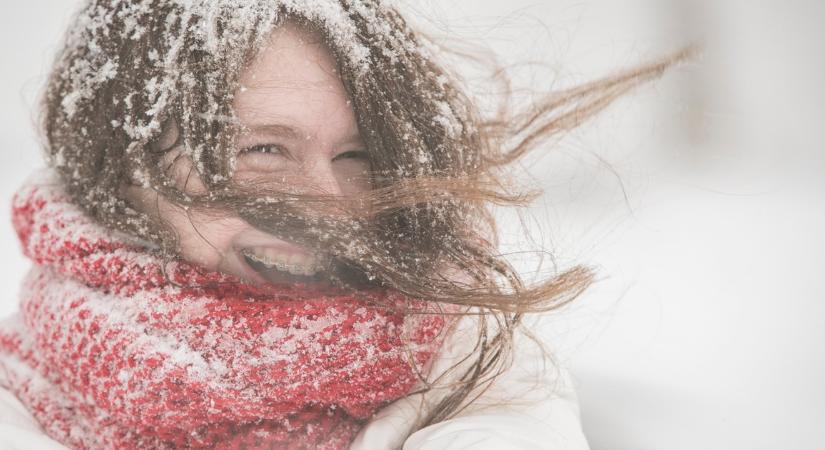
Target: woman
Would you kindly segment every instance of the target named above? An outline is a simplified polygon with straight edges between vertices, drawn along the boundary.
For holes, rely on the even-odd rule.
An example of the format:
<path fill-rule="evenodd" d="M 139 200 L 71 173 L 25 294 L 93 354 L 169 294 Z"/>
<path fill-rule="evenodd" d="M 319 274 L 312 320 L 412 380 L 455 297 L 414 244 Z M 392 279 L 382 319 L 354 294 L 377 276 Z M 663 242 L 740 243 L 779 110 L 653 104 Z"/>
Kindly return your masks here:
<path fill-rule="evenodd" d="M 526 286 L 495 249 L 495 225 L 487 209 L 490 203 L 521 204 L 527 198 L 507 190 L 502 170 L 548 135 L 572 127 L 633 86 L 662 72 L 668 60 L 549 97 L 530 113 L 486 118 L 438 63 L 430 45 L 406 25 L 395 9 L 375 1 L 255 1 L 95 0 L 84 7 L 53 70 L 45 98 L 44 132 L 55 178 L 27 185 L 15 200 L 15 225 L 26 253 L 37 263 L 22 295 L 21 314 L 0 328 L 0 383 L 16 395 L 50 436 L 75 448 L 347 448 L 503 448 L 586 448 L 572 390 L 519 340 L 513 340 L 523 313 L 551 310 L 576 297 L 592 279 L 588 269 L 575 267 L 535 286 Z"/>

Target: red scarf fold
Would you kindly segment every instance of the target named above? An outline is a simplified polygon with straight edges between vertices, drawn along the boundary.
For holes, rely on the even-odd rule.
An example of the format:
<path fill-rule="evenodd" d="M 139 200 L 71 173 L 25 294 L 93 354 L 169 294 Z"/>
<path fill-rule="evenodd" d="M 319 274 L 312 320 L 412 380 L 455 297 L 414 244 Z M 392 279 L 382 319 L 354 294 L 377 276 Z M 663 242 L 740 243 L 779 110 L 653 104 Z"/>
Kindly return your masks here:
<path fill-rule="evenodd" d="M 51 437 L 71 447 L 86 449 L 178 449 L 183 448 L 252 449 L 286 448 L 345 449 L 366 420 L 382 406 L 409 393 L 418 380 L 412 363 L 425 368 L 440 343 L 445 321 L 438 315 L 401 313 L 374 304 L 395 305 L 422 311 L 425 306 L 391 291 L 379 290 L 352 294 L 303 286 L 258 287 L 181 262 L 168 263 L 165 276 L 161 260 L 152 252 L 94 223 L 72 204 L 57 184 L 30 183 L 18 192 L 13 203 L 13 221 L 25 254 L 35 263 L 22 287 L 20 312 L 0 323 L 0 384 L 15 393 Z"/>

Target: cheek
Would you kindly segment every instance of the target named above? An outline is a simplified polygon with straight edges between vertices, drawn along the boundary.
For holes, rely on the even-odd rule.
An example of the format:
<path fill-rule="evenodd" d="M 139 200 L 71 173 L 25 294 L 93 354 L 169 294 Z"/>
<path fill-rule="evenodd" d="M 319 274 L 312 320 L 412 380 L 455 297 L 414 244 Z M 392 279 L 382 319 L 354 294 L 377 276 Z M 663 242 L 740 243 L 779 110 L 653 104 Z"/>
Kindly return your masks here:
<path fill-rule="evenodd" d="M 250 228 L 245 222 L 238 218 L 222 218 L 213 214 L 208 215 L 195 212 L 187 213 L 182 209 L 172 204 L 152 191 L 132 186 L 127 188 L 126 194 L 132 206 L 141 211 L 170 226 L 177 233 L 180 250 L 180 255 L 183 259 L 211 270 L 219 270 L 225 259 L 232 251 L 232 241 L 235 236 Z"/>
<path fill-rule="evenodd" d="M 334 163 L 336 166 L 334 170 L 336 179 L 344 195 L 368 191 L 372 188 L 371 170 L 370 163 L 362 159 L 347 159 Z"/>
<path fill-rule="evenodd" d="M 186 260 L 197 264 L 211 270 L 220 270 L 226 263 L 226 259 L 230 258 L 233 252 L 232 243 L 235 237 L 250 228 L 242 220 L 235 218 L 217 218 L 213 215 L 205 215 L 194 213 L 187 215 L 180 212 L 170 218 L 170 222 L 177 232 L 179 237 L 181 256 Z"/>

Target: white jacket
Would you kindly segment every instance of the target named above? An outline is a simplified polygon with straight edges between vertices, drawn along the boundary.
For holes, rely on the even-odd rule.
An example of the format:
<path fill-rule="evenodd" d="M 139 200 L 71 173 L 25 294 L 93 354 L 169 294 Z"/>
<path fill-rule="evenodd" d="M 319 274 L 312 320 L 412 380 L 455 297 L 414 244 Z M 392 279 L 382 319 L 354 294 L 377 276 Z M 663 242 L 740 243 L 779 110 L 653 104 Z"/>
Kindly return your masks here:
<path fill-rule="evenodd" d="M 505 450 L 509 449 L 530 450 L 589 450 L 588 444 L 582 431 L 577 399 L 568 373 L 562 368 L 554 366 L 543 367 L 545 360 L 524 341 L 515 346 L 518 350 L 513 367 L 503 375 L 477 400 L 457 417 L 420 429 L 404 440 L 427 398 L 427 394 L 403 398 L 381 410 L 372 421 L 367 424 L 352 444 L 349 450 L 379 450 L 396 448 L 403 443 L 403 450 Z M 7 390 L 0 388 L 0 450 L 68 450 L 64 446 L 49 438 L 21 403 Z M 447 342 L 433 369 L 440 370 L 451 365 L 463 344 L 469 341 L 457 332 L 456 337 Z"/>

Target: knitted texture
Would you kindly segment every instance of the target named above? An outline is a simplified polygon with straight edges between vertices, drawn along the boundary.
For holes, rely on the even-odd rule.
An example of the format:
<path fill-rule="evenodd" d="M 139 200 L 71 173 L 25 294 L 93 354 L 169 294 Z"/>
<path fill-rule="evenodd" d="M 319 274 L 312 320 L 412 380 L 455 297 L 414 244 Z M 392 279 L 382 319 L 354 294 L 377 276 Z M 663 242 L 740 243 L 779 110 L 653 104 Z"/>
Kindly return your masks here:
<path fill-rule="evenodd" d="M 425 367 L 438 347 L 445 320 L 436 314 L 403 313 L 376 305 L 393 305 L 422 313 L 424 306 L 388 290 L 374 290 L 355 294 L 300 285 L 259 287 L 179 261 L 165 264 L 151 251 L 96 224 L 74 206 L 56 183 L 28 183 L 14 198 L 13 221 L 24 252 L 35 264 L 22 286 L 20 312 L 0 323 L 0 385 L 14 392 L 50 436 L 70 447 L 82 449 L 176 449 L 187 448 L 246 449 L 345 449 L 367 418 L 388 402 L 408 394 L 418 380 L 414 367 Z"/>

